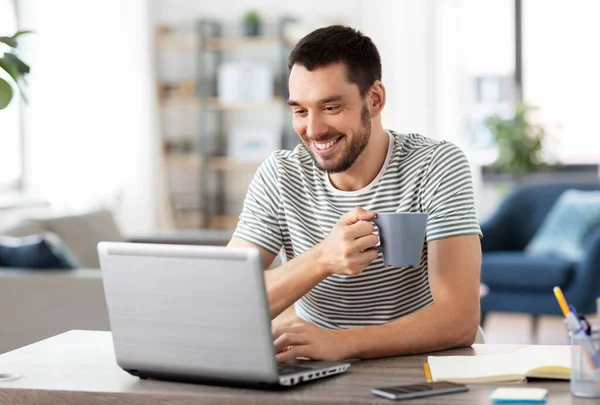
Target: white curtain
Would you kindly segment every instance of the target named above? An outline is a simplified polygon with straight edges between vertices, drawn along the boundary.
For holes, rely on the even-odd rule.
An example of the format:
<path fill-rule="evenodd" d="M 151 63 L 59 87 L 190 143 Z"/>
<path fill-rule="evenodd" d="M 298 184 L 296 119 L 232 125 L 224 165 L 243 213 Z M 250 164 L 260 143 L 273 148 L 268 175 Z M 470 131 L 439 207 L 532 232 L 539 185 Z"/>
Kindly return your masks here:
<path fill-rule="evenodd" d="M 144 232 L 156 229 L 156 186 L 157 136 L 152 53 L 153 45 L 148 0 L 24 0 L 19 3 L 20 28 L 36 30 L 25 43 L 27 58 L 32 67 L 30 82 L 30 102 L 26 116 L 26 188 L 46 198 L 58 209 L 70 211 L 86 210 L 109 202 L 125 232 Z"/>
<path fill-rule="evenodd" d="M 20 98 L 17 92 L 15 92 L 11 104 L 5 109 L 0 112 L 0 192 L 5 191 L 2 189 L 14 186 L 21 176 L 21 139 L 19 119 L 19 106 Z M 14 34 L 17 28 L 15 12 L 12 0 L 0 0 L 0 36 L 10 36 Z M 11 48 L 2 44 L 0 44 L 0 55 Z M 10 80 L 4 70 L 0 70 L 0 76 L 9 82 Z"/>

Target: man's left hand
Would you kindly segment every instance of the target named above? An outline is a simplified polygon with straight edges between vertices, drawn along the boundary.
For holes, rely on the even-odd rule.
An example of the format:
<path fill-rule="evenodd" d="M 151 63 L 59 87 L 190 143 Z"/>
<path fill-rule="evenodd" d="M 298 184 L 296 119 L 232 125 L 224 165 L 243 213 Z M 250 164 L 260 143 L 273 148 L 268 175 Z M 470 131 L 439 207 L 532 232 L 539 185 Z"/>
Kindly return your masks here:
<path fill-rule="evenodd" d="M 273 333 L 277 362 L 292 362 L 299 357 L 307 358 L 314 360 L 339 361 L 347 358 L 349 353 L 348 343 L 341 334 L 344 331 L 324 329 L 309 323 L 297 317 L 273 327 Z"/>

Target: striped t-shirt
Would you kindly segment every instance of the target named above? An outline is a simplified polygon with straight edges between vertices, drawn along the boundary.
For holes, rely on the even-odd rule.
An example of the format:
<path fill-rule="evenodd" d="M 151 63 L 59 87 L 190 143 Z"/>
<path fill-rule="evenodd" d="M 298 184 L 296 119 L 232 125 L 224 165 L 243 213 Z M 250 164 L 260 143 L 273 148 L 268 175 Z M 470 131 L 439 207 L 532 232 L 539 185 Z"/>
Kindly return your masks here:
<path fill-rule="evenodd" d="M 433 140 L 417 134 L 399 134 L 389 130 L 390 140 L 386 160 L 378 175 L 366 188 L 356 191 L 340 191 L 331 185 L 328 174 L 317 168 L 305 147 L 301 144 L 291 151 L 276 151 L 265 160 L 256 173 L 247 193 L 234 236 L 257 245 L 274 254 L 282 253 L 284 259 L 290 260 L 322 241 L 326 237 L 342 215 L 359 205 L 370 212 L 428 212 L 426 241 L 461 235 L 481 234 L 475 211 L 473 190 L 470 166 L 463 152 L 451 142 Z M 381 255 L 357 276 L 350 276 L 334 274 L 322 281 L 295 303 L 297 316 L 324 328 L 337 329 L 386 323 L 425 307 L 433 303 L 428 283 L 427 244 L 424 244 L 421 265 L 416 267 L 385 267 Z"/>

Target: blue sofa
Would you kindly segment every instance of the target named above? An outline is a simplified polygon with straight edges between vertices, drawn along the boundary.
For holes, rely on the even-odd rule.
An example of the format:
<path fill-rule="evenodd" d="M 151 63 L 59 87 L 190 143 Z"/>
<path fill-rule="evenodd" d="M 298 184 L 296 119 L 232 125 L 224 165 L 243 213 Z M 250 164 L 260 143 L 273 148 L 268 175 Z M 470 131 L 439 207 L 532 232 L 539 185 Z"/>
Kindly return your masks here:
<path fill-rule="evenodd" d="M 600 190 L 600 182 L 592 183 L 544 183 L 524 185 L 513 190 L 489 219 L 481 224 L 483 234 L 482 245 L 483 256 L 481 277 L 483 283 L 489 287 L 489 293 L 481 301 L 482 322 L 488 312 L 511 312 L 526 313 L 534 316 L 534 328 L 537 316 L 548 314 L 562 314 L 552 291 L 553 286 L 560 286 L 569 304 L 573 304 L 580 313 L 596 313 L 596 297 L 600 297 L 600 229 L 595 229 L 587 239 L 585 258 L 580 262 L 572 262 L 557 258 L 536 257 L 524 255 L 524 249 L 533 237 L 557 198 L 567 189 L 588 190 Z"/>

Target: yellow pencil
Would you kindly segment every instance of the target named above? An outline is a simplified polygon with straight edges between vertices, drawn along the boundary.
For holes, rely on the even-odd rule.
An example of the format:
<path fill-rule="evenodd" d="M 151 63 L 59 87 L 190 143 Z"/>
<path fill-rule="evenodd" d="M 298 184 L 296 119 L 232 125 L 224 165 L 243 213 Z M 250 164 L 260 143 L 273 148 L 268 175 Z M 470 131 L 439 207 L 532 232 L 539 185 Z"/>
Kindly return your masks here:
<path fill-rule="evenodd" d="M 427 382 L 432 382 L 432 378 L 431 373 L 429 366 L 427 362 L 426 361 L 423 365 L 425 376 Z"/>
<path fill-rule="evenodd" d="M 557 286 L 553 288 L 553 290 L 555 295 L 561 309 L 565 317 L 566 318 L 567 318 L 570 311 L 568 305 L 560 288 L 560 287 Z"/>

